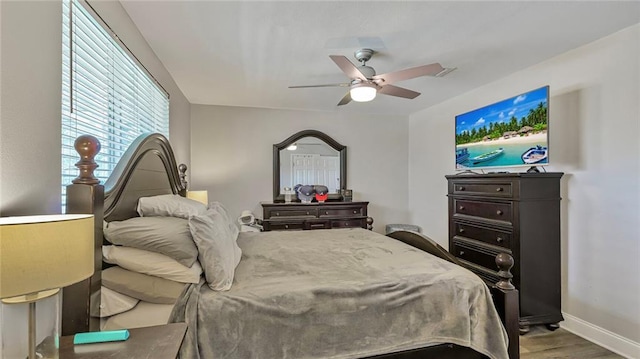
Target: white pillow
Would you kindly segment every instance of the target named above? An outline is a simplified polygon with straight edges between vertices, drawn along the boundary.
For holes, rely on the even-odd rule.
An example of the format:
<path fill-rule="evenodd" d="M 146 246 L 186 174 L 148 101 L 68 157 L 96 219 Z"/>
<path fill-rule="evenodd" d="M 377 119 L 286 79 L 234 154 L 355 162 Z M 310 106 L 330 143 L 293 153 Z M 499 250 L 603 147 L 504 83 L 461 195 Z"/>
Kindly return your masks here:
<path fill-rule="evenodd" d="M 198 283 L 203 270 L 196 260 L 190 268 L 169 257 L 159 253 L 130 247 L 107 245 L 102 247 L 104 261 L 111 264 L 115 264 L 123 268 L 133 271 L 163 278 L 183 283 Z"/>
<path fill-rule="evenodd" d="M 187 219 L 192 215 L 204 213 L 207 209 L 206 205 L 197 201 L 177 195 L 171 194 L 148 197 L 141 197 L 138 201 L 137 212 L 142 217 L 152 217 L 156 216 L 169 217 L 175 217 Z"/>
<path fill-rule="evenodd" d="M 139 299 L 131 297 L 102 286 L 100 292 L 101 301 L 100 302 L 100 310 L 99 317 L 102 318 L 125 312 L 135 307 L 139 300 Z M 92 315 L 96 316 L 94 312 Z"/>
<path fill-rule="evenodd" d="M 190 231 L 198 249 L 198 258 L 204 271 L 207 283 L 212 290 L 217 291 L 229 290 L 232 286 L 235 270 L 241 259 L 241 250 L 237 244 L 231 230 L 221 214 L 214 209 L 210 209 L 206 213 L 190 217 L 189 222 Z"/>
<path fill-rule="evenodd" d="M 239 233 L 239 229 L 236 223 L 229 215 L 225 207 L 219 202 L 215 201 L 210 203 L 209 208 L 211 210 L 217 211 L 222 217 L 224 221 L 228 226 L 231 232 L 232 237 L 237 240 Z"/>

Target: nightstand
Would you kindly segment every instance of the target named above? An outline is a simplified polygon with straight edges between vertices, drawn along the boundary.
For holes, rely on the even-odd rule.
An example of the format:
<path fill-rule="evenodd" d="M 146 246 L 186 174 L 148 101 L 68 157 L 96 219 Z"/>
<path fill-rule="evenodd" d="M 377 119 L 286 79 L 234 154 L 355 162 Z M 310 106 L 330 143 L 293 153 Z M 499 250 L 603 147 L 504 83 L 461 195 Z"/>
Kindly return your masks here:
<path fill-rule="evenodd" d="M 188 326 L 184 323 L 173 323 L 164 325 L 149 327 L 129 329 L 130 336 L 126 341 L 73 345 L 73 335 L 67 336 L 63 336 L 60 340 L 60 344 L 59 359 L 116 359 L 120 358 L 125 359 L 145 358 L 164 359 L 176 359 Z"/>

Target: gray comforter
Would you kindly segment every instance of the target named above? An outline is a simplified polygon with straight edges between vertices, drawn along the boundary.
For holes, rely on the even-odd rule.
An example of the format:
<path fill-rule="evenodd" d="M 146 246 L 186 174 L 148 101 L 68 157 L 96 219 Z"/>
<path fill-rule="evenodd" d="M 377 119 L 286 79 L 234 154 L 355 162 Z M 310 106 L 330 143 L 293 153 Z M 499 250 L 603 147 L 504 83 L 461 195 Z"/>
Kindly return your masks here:
<path fill-rule="evenodd" d="M 362 229 L 333 230 L 294 232 L 241 233 L 237 241 L 243 252 L 242 260 L 236 270 L 234 284 L 229 292 L 214 292 L 203 282 L 189 286 L 178 301 L 171 316 L 172 322 L 185 321 L 189 328 L 180 352 L 181 358 L 356 358 L 447 342 L 469 347 L 492 358 L 507 358 L 507 337 L 493 304 L 489 290 L 477 276 L 464 269 L 388 237 Z"/>

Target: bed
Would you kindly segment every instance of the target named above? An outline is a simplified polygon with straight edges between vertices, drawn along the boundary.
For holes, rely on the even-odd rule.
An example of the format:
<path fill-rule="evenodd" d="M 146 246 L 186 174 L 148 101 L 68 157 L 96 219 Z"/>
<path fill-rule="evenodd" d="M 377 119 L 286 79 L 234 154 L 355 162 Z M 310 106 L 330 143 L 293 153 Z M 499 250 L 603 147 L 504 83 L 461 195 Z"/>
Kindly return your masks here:
<path fill-rule="evenodd" d="M 413 232 L 398 231 L 385 236 L 363 229 L 322 230 L 293 232 L 240 233 L 235 240 L 243 255 L 234 271 L 233 283 L 228 290 L 212 290 L 206 271 L 198 280 L 180 283 L 180 293 L 164 298 L 162 293 L 142 293 L 145 299 L 136 303 L 135 308 L 101 321 L 96 313 L 103 304 L 106 283 L 118 292 L 113 273 L 122 269 L 103 264 L 103 246 L 104 242 L 103 219 L 107 226 L 137 218 L 139 199 L 167 195 L 186 195 L 185 165 L 177 166 L 169 142 L 160 134 L 139 137 L 126 153 L 103 188 L 93 176 L 93 159 L 100 146 L 91 136 L 80 136 L 75 144 L 81 159 L 77 164 L 80 174 L 68 188 L 67 213 L 94 213 L 96 217 L 96 273 L 88 280 L 65 289 L 63 299 L 63 335 L 84 331 L 159 324 L 152 321 L 185 321 L 189 327 L 181 349 L 181 358 L 247 357 L 264 358 L 518 358 L 518 295 L 510 282 L 512 259 L 507 253 L 496 257 L 501 281 L 488 287 L 481 279 L 457 264 L 455 258 L 427 237 Z M 134 285 L 134 290 L 145 291 Z"/>

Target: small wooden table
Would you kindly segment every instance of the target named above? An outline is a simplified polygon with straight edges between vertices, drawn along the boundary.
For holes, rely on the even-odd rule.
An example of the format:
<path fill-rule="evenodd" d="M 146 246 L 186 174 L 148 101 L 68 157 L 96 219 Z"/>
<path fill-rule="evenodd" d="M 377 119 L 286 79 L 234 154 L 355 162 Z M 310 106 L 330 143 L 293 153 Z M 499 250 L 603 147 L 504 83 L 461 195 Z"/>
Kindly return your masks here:
<path fill-rule="evenodd" d="M 124 341 L 87 344 L 73 345 L 73 335 L 67 336 L 63 336 L 60 341 L 59 359 L 102 359 L 107 358 L 111 359 L 122 358 L 132 359 L 139 358 L 170 359 L 176 358 L 186 332 L 187 326 L 185 323 L 174 323 L 164 325 L 149 327 L 129 329 L 130 337 Z"/>

